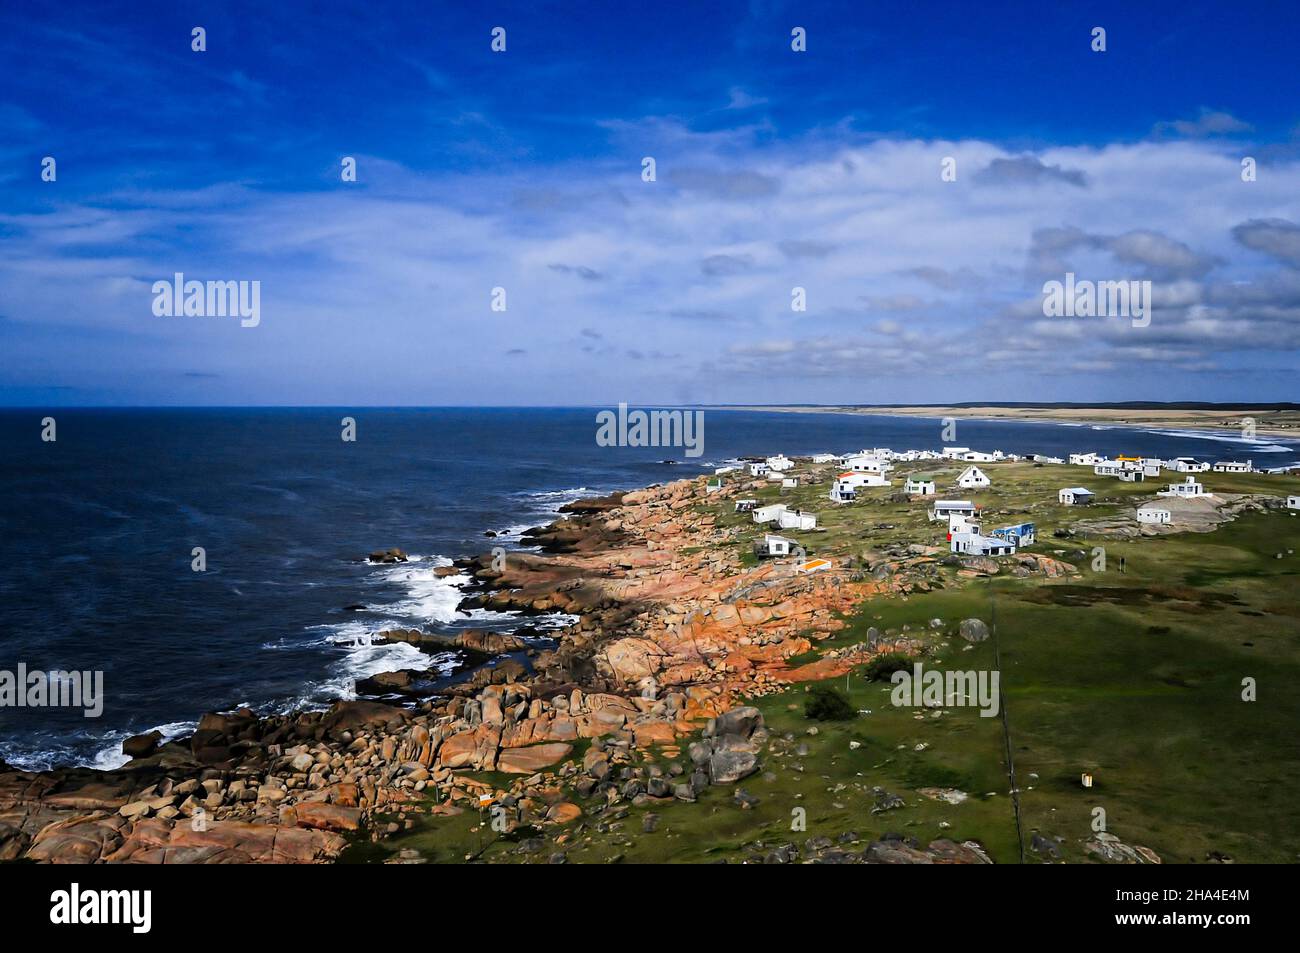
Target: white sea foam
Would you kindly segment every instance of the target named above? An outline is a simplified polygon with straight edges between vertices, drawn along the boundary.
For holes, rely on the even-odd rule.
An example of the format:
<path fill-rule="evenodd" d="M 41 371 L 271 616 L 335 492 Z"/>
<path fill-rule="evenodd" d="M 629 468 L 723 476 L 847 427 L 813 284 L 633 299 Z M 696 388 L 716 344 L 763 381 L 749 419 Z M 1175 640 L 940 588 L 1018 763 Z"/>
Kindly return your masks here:
<path fill-rule="evenodd" d="M 1159 430 L 1154 429 L 1145 431 L 1158 435 L 1188 439 L 1196 439 L 1249 446 L 1251 452 L 1264 453 L 1296 453 L 1296 447 L 1273 443 L 1261 443 L 1258 438 L 1247 438 L 1236 432 L 1183 430 Z"/>
<path fill-rule="evenodd" d="M 543 503 L 558 501 L 562 504 L 566 502 L 572 502 L 594 492 L 591 488 L 584 486 L 580 487 L 548 491 L 522 491 L 510 494 L 513 498 L 531 500 Z"/>
<path fill-rule="evenodd" d="M 449 623 L 465 616 L 456 609 L 463 597 L 462 587 L 470 581 L 466 574 L 440 577 L 434 574 L 434 569 L 451 566 L 451 560 L 439 557 L 433 560 L 414 561 L 385 568 L 374 574 L 370 581 L 374 583 L 399 585 L 408 593 L 407 598 L 395 603 L 374 607 L 378 611 L 410 622 L 431 623 Z"/>
<path fill-rule="evenodd" d="M 100 770 L 112 770 L 122 766 L 129 760 L 122 752 L 121 745 L 124 740 L 137 734 L 146 734 L 155 730 L 162 733 L 164 742 L 192 733 L 197 726 L 196 720 L 166 723 L 137 731 L 120 729 L 104 732 L 91 733 L 79 731 L 72 734 L 60 736 L 57 742 L 47 738 L 47 746 L 36 749 L 17 750 L 8 745 L 0 745 L 0 757 L 12 766 L 29 771 L 42 771 L 61 766 L 84 767 Z"/>

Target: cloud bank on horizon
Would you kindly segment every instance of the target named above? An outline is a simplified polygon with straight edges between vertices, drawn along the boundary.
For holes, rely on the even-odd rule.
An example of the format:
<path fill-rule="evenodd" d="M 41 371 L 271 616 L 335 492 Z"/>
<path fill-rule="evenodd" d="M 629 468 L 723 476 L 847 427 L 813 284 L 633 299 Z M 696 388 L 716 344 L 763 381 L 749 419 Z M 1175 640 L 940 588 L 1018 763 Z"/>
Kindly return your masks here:
<path fill-rule="evenodd" d="M 1300 336 L 1300 125 L 1288 78 L 1300 56 L 1300 13 L 1242 12 L 1189 3 L 1135 11 L 1119 3 L 1071 13 L 1012 2 L 971 17 L 954 4 L 753 4 L 576 13 L 560 4 L 433 12 L 415 5 L 325 15 L 230 5 L 70 6 L 55 21 L 12 10 L 0 15 L 0 52 L 8 66 L 0 113 L 0 404 L 302 404 L 929 403 L 969 400 L 1294 399 Z M 1096 281 L 1151 281 L 1152 322 L 1044 316 L 1042 286 L 1068 273 Z M 190 279 L 261 282 L 261 320 L 155 315 L 152 287 L 180 272 Z M 1094 25 L 1107 29 L 1106 52 L 1089 49 Z M 807 51 L 790 49 L 793 27 L 807 29 Z M 206 51 L 191 50 L 192 27 L 205 27 Z M 496 25 L 506 27 L 506 51 L 490 50 Z M 341 178 L 344 157 L 356 159 L 356 182 Z M 58 162 L 54 182 L 41 179 L 45 156 Z M 793 288 L 803 289 L 807 310 L 791 310 Z M 493 310 L 494 289 L 505 289 L 506 310 Z"/>

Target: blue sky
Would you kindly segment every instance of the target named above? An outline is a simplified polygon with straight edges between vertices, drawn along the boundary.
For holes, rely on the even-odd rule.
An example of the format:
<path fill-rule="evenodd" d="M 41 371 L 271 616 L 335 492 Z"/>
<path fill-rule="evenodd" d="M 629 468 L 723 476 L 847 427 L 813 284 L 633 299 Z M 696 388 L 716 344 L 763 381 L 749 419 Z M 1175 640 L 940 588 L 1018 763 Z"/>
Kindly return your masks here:
<path fill-rule="evenodd" d="M 1294 97 L 1300 14 L 1282 4 L 929 3 L 489 4 L 133 3 L 10 5 L 0 15 L 0 404 L 597 404 L 671 402 L 886 402 L 970 400 L 1294 399 L 1300 332 L 1300 107 Z M 1147 329 L 1115 319 L 1046 319 L 1041 284 L 1068 271 L 1096 280 L 1152 280 L 1155 309 Z M 190 279 L 260 281 L 261 322 L 154 315 L 152 285 L 180 270 Z M 340 181 L 342 157 L 356 158 L 358 181 Z M 207 29 L 207 51 L 190 50 L 192 27 Z M 790 50 L 794 26 L 807 29 L 807 52 Z M 1107 29 L 1105 53 L 1089 48 L 1094 26 Z M 506 52 L 489 49 L 494 26 L 506 28 Z M 41 181 L 43 157 L 56 158 L 57 181 Z M 806 289 L 807 311 L 790 310 L 793 287 Z M 1242 158 L 1256 159 L 1257 181 L 1241 181 Z M 641 181 L 644 156 L 656 159 L 657 181 Z M 506 289 L 507 311 L 490 310 L 494 287 Z M 940 180 L 943 159 L 956 159 L 957 181 Z"/>

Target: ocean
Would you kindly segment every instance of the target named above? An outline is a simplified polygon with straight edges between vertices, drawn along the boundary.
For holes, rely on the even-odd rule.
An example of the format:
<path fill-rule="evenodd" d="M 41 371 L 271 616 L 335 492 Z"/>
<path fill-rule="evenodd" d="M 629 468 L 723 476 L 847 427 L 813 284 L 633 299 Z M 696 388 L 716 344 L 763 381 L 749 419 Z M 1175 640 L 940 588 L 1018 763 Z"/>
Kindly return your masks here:
<path fill-rule="evenodd" d="M 0 759 L 32 770 L 62 764 L 115 767 L 124 737 L 156 728 L 171 736 L 188 732 L 202 712 L 246 705 L 263 713 L 350 698 L 355 678 L 429 661 L 409 646 L 372 646 L 371 635 L 392 627 L 513 629 L 520 620 L 497 612 L 457 613 L 463 579 L 436 577 L 434 568 L 498 545 L 517 548 L 522 530 L 549 522 L 563 503 L 588 496 L 696 475 L 744 455 L 840 452 L 872 447 L 938 449 L 942 444 L 938 419 L 705 410 L 704 453 L 691 459 L 680 449 L 597 446 L 596 409 L 332 409 L 0 410 L 0 671 L 102 670 L 105 700 L 101 717 L 85 718 L 80 709 L 0 707 Z M 1074 451 L 1254 458 L 1258 467 L 1300 460 L 1300 444 L 1213 434 L 1082 425 L 961 420 L 956 443 L 983 450 L 1061 455 Z M 388 567 L 367 564 L 366 553 L 400 546 L 413 561 Z M 55 417 L 57 441 L 41 441 L 41 419 Z M 340 439 L 345 415 L 356 419 L 356 442 Z M 206 572 L 192 571 L 194 547 L 205 550 Z"/>

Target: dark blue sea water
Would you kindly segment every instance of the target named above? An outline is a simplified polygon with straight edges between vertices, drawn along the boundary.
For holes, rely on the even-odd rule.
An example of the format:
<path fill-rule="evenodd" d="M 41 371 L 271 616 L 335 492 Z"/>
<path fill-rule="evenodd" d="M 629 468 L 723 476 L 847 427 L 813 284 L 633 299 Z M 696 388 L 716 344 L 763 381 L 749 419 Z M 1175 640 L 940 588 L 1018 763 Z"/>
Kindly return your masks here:
<path fill-rule="evenodd" d="M 42 411 L 0 411 L 0 670 L 103 670 L 106 700 L 102 717 L 87 720 L 78 709 L 0 708 L 0 757 L 18 766 L 43 767 L 55 763 L 116 765 L 121 738 L 157 727 L 180 734 L 204 711 L 247 704 L 261 711 L 328 702 L 349 693 L 357 676 L 409 665 L 420 658 L 409 646 L 369 646 L 369 634 L 395 626 L 512 628 L 516 620 L 487 613 L 457 614 L 458 585 L 433 577 L 432 568 L 499 543 L 483 536 L 490 529 L 515 546 L 521 529 L 549 521 L 560 505 L 577 497 L 681 478 L 742 455 L 941 447 L 939 421 L 913 418 L 708 411 L 703 456 L 688 460 L 680 449 L 597 447 L 595 409 L 224 409 L 220 410 L 56 410 L 57 442 L 40 441 Z M 1300 457 L 1296 446 L 1223 437 L 1051 424 L 961 421 L 957 442 L 977 449 L 1062 454 L 1078 450 L 1155 455 L 1246 456 L 1280 465 Z M 393 546 L 433 559 L 384 568 L 357 561 L 372 549 Z M 339 439 L 344 415 L 358 420 L 356 443 Z M 206 549 L 207 572 L 191 571 L 192 548 Z M 360 602 L 365 612 L 342 611 Z"/>

